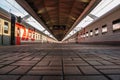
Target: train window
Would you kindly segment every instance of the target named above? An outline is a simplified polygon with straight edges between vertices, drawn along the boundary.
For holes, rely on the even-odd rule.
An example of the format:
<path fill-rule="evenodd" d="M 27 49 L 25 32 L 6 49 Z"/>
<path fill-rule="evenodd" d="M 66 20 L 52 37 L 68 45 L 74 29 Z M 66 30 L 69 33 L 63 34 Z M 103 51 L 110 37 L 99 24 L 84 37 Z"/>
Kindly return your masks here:
<path fill-rule="evenodd" d="M 85 38 L 86 37 L 84 32 L 83 37 Z"/>
<path fill-rule="evenodd" d="M 99 31 L 97 27 L 95 30 L 95 35 L 98 35 L 99 33 Z"/>
<path fill-rule="evenodd" d="M 38 35 L 38 41 L 39 39 L 39 33 Z"/>
<path fill-rule="evenodd" d="M 35 39 L 35 33 L 31 34 L 33 35 L 33 39 Z"/>
<path fill-rule="evenodd" d="M 81 36 L 81 38 L 84 38 L 85 37 L 83 33 Z"/>
<path fill-rule="evenodd" d="M 80 35 L 81 38 L 83 38 L 83 35 Z"/>
<path fill-rule="evenodd" d="M 112 22 L 113 26 L 113 31 L 117 31 L 120 30 L 120 19 L 118 19 Z"/>
<path fill-rule="evenodd" d="M 107 32 L 107 25 L 103 25 L 102 28 L 102 34 L 108 33 Z"/>
<path fill-rule="evenodd" d="M 86 33 L 86 37 L 88 37 L 89 36 L 87 31 Z"/>
<path fill-rule="evenodd" d="M 39 39 L 39 34 L 38 36 L 38 41 Z"/>
<path fill-rule="evenodd" d="M 90 36 L 93 36 L 93 32 L 94 31 L 90 30 Z"/>
<path fill-rule="evenodd" d="M 36 41 L 37 39 L 37 33 L 36 35 Z"/>
<path fill-rule="evenodd" d="M 40 40 L 42 40 L 42 34 L 40 37 Z"/>
<path fill-rule="evenodd" d="M 83 34 L 81 34 L 81 38 L 85 38 L 86 37 L 85 33 Z"/>
<path fill-rule="evenodd" d="M 8 22 L 4 22 L 4 33 L 8 34 L 9 29 L 9 25 Z"/>

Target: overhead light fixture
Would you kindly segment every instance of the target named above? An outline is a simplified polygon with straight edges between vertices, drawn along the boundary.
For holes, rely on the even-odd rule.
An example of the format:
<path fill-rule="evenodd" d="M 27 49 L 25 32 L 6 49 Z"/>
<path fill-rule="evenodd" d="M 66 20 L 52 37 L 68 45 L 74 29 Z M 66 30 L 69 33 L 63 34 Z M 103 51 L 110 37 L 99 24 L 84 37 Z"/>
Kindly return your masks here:
<path fill-rule="evenodd" d="M 55 7 L 46 7 L 46 10 L 49 11 L 56 9 Z"/>
<path fill-rule="evenodd" d="M 69 16 L 69 18 L 73 19 L 71 20 L 76 20 L 76 18 L 72 16 Z"/>
<path fill-rule="evenodd" d="M 45 8 L 43 8 L 41 9 L 36 13 L 40 14 L 45 13 Z"/>
<path fill-rule="evenodd" d="M 91 1 L 89 0 L 76 0 L 78 1 L 87 3 Z"/>

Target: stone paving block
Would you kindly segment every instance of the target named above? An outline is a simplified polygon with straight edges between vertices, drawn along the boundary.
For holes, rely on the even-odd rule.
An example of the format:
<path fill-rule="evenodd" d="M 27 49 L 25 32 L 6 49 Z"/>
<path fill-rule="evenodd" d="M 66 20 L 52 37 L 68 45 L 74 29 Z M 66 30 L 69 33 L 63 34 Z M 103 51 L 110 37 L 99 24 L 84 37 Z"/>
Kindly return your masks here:
<path fill-rule="evenodd" d="M 113 80 L 120 80 L 120 75 L 109 75 L 109 77 Z"/>
<path fill-rule="evenodd" d="M 86 60 L 104 60 L 101 58 L 94 58 L 90 57 L 92 58 L 83 58 Z"/>
<path fill-rule="evenodd" d="M 9 64 L 15 62 L 13 61 L 5 61 L 1 63 L 0 64 Z"/>
<path fill-rule="evenodd" d="M 61 58 L 55 59 L 57 58 L 52 57 L 50 58 L 46 58 L 42 59 L 47 61 L 48 59 L 48 61 L 53 60 L 61 60 Z"/>
<path fill-rule="evenodd" d="M 115 60 L 120 59 L 117 55 L 116 57 L 113 56 L 110 57 Z"/>
<path fill-rule="evenodd" d="M 32 59 L 34 57 L 26 57 L 21 60 L 28 60 L 28 61 Z"/>
<path fill-rule="evenodd" d="M 62 68 L 60 67 L 35 67 L 30 71 L 29 70 L 28 74 L 32 74 L 43 75 L 61 75 L 62 73 Z"/>
<path fill-rule="evenodd" d="M 4 62 L 4 60 L 0 60 L 0 63 Z"/>
<path fill-rule="evenodd" d="M 119 59 L 115 60 L 109 60 L 110 62 L 119 63 L 120 63 L 120 59 L 118 60 Z"/>
<path fill-rule="evenodd" d="M 105 56 L 101 56 L 102 59 L 109 60 L 113 60 L 113 59 L 109 57 L 109 55 Z"/>
<path fill-rule="evenodd" d="M 106 77 L 102 76 L 65 76 L 65 79 L 63 80 L 108 80 Z"/>
<path fill-rule="evenodd" d="M 120 63 L 115 63 L 119 65 L 120 65 Z"/>
<path fill-rule="evenodd" d="M 26 66 L 32 66 L 38 62 L 36 61 L 19 61 L 10 65 L 14 65 L 23 66 L 21 65 Z"/>
<path fill-rule="evenodd" d="M 105 65 L 113 65 L 113 63 L 108 61 L 102 60 L 97 61 Z"/>
<path fill-rule="evenodd" d="M 15 75 L 0 75 L 0 80 L 17 80 L 19 76 Z"/>
<path fill-rule="evenodd" d="M 75 66 L 70 66 L 66 67 L 65 65 L 64 69 L 64 73 L 65 75 L 72 74 L 81 74 L 81 73 L 77 67 Z"/>
<path fill-rule="evenodd" d="M 107 69 L 103 70 L 99 70 L 105 74 L 120 74 L 120 69 Z"/>
<path fill-rule="evenodd" d="M 11 54 L 7 54 L 0 56 L 0 58 L 6 59 L 4 58 L 11 56 Z"/>
<path fill-rule="evenodd" d="M 10 74 L 24 74 L 32 67 L 28 66 L 21 66 L 17 68 L 9 73 Z"/>
<path fill-rule="evenodd" d="M 62 72 L 60 71 L 39 71 L 32 70 L 26 74 L 38 75 L 62 75 Z"/>
<path fill-rule="evenodd" d="M 25 75 L 27 76 L 23 76 L 20 80 L 40 80 L 41 76 L 33 76 Z"/>
<path fill-rule="evenodd" d="M 80 66 L 79 68 L 81 69 L 84 74 L 100 74 L 96 69 L 90 66 Z"/>
<path fill-rule="evenodd" d="M 70 61 L 71 60 L 72 62 L 72 58 L 67 57 L 63 57 L 63 60 L 69 60 Z"/>
<path fill-rule="evenodd" d="M 118 65 L 105 65 L 103 66 L 94 66 L 98 69 L 115 69 L 118 68 L 116 69 L 120 68 L 120 66 Z"/>
<path fill-rule="evenodd" d="M 82 59 L 80 58 L 72 58 L 73 60 L 77 60 L 82 61 Z"/>
<path fill-rule="evenodd" d="M 89 53 L 89 52 L 88 50 L 86 54 L 84 53 L 81 54 L 83 55 L 79 54 L 82 58 L 87 59 L 99 59 L 99 57 L 94 54 Z"/>
<path fill-rule="evenodd" d="M 89 65 L 89 64 L 83 61 L 77 61 L 79 60 L 75 61 L 64 61 L 64 65 Z"/>
<path fill-rule="evenodd" d="M 63 77 L 61 76 L 43 76 L 43 79 L 41 80 L 63 80 Z"/>
<path fill-rule="evenodd" d="M 46 46 L 44 49 L 40 49 L 40 47 L 38 47 L 39 49 L 39 55 L 42 56 L 46 56 L 48 53 L 48 51 L 46 51 L 47 49 L 45 51 Z"/>
<path fill-rule="evenodd" d="M 32 70 L 52 70 L 50 71 L 55 70 L 61 70 L 63 68 L 61 67 L 49 67 L 45 66 L 47 67 L 33 67 Z"/>
<path fill-rule="evenodd" d="M 60 61 L 54 60 L 52 61 L 51 61 L 49 65 L 52 66 L 62 66 L 62 62 Z"/>
<path fill-rule="evenodd" d="M 51 61 L 45 60 L 47 61 L 42 61 L 36 64 L 38 65 L 35 66 L 48 66 L 50 62 Z"/>
<path fill-rule="evenodd" d="M 92 65 L 102 65 L 102 64 L 96 61 L 90 60 L 92 61 L 86 61 Z"/>
<path fill-rule="evenodd" d="M 17 56 L 13 56 L 11 57 L 5 58 L 2 60 L 19 60 L 21 58 Z"/>
<path fill-rule="evenodd" d="M 37 60 L 38 61 L 42 59 L 42 56 L 38 56 L 40 57 L 35 57 L 31 60 Z"/>
<path fill-rule="evenodd" d="M 3 66 L 5 65 L 0 65 L 0 68 Z"/>
<path fill-rule="evenodd" d="M 0 69 L 0 74 L 5 74 L 12 70 L 16 68 L 18 66 L 6 66 L 1 68 Z"/>

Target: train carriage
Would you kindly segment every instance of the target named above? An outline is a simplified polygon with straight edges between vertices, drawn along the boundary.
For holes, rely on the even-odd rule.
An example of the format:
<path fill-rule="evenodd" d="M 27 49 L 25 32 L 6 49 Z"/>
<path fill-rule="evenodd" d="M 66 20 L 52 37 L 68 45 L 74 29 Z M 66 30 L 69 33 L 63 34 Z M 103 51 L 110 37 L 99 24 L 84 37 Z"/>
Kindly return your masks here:
<path fill-rule="evenodd" d="M 120 5 L 117 6 L 110 11 L 99 18 L 88 25 L 80 30 L 79 32 L 78 30 L 78 35 L 75 34 L 69 38 L 64 41 L 65 42 L 70 42 L 70 43 L 72 42 L 77 43 L 75 42 L 82 44 L 106 44 L 119 45 L 120 43 Z"/>
<path fill-rule="evenodd" d="M 32 26 L 26 23 L 25 22 L 25 21 L 20 20 L 20 17 L 18 17 L 10 13 L 9 13 L 1 8 L 0 9 L 0 45 L 17 45 L 29 43 L 39 43 L 48 42 L 48 41 L 50 37 L 49 37 L 38 30 L 36 29 Z"/>
<path fill-rule="evenodd" d="M 95 21 L 90 24 L 83 29 L 82 28 L 79 32 L 78 39 L 78 43 L 83 43 L 98 44 L 120 44 L 120 5 L 119 5 L 113 9 L 108 13 L 99 18 Z"/>
<path fill-rule="evenodd" d="M 0 7 L 0 45 L 9 45 L 11 40 L 10 36 L 11 34 L 11 30 L 10 32 L 11 28 L 11 25 L 10 14 L 2 9 Z"/>

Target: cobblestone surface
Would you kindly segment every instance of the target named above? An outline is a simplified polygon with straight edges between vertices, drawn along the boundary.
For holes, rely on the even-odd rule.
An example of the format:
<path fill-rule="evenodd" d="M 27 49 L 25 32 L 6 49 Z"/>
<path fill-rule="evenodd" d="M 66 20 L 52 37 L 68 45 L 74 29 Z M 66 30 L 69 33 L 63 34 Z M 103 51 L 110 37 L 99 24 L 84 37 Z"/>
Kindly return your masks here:
<path fill-rule="evenodd" d="M 120 48 L 119 46 L 95 45 L 91 45 L 71 44 L 28 44 L 30 45 L 25 44 L 27 45 L 13 46 L 0 46 L 0 80 L 120 80 Z"/>

